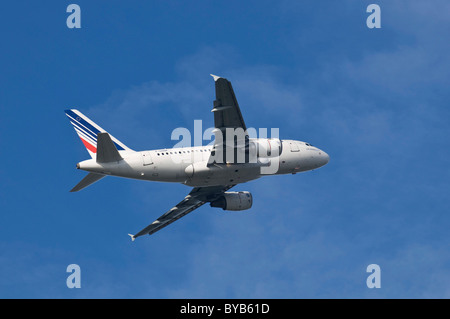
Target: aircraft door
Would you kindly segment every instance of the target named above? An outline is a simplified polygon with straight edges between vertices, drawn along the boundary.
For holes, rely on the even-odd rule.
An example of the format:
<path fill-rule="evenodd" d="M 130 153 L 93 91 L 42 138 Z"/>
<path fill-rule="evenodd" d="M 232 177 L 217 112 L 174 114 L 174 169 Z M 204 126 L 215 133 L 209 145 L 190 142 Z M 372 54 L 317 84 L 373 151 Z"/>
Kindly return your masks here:
<path fill-rule="evenodd" d="M 299 147 L 296 141 L 291 141 L 289 142 L 290 146 L 291 152 L 299 152 Z"/>
<path fill-rule="evenodd" d="M 143 165 L 145 166 L 153 164 L 152 158 L 151 157 L 151 153 L 149 152 L 142 152 L 143 161 Z"/>

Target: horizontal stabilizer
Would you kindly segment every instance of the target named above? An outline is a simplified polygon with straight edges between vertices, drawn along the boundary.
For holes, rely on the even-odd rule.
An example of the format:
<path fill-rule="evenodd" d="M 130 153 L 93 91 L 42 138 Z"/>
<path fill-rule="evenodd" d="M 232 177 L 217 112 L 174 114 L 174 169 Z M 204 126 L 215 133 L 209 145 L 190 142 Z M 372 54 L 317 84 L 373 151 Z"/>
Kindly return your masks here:
<path fill-rule="evenodd" d="M 70 192 L 75 192 L 79 191 L 105 177 L 105 175 L 101 174 L 94 173 L 90 173 L 82 179 Z"/>
<path fill-rule="evenodd" d="M 114 162 L 122 160 L 122 158 L 118 151 L 109 134 L 105 132 L 97 133 L 97 155 L 96 159 L 97 163 L 105 163 Z"/>

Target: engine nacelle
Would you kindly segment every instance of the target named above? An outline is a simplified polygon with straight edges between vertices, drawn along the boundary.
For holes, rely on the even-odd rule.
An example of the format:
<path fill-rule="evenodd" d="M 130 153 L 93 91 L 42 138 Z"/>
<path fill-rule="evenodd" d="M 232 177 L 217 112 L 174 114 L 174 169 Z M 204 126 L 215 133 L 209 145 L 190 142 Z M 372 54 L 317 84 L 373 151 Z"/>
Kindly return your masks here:
<path fill-rule="evenodd" d="M 274 138 L 267 139 L 263 138 L 256 139 L 250 139 L 250 150 L 251 154 L 256 154 L 258 158 L 268 158 L 280 156 L 282 151 L 282 143 L 280 139 Z"/>
<path fill-rule="evenodd" d="M 224 210 L 233 211 L 237 211 L 246 210 L 252 207 L 252 194 L 247 191 L 243 191 L 239 192 L 225 192 L 221 197 L 214 201 L 210 202 L 211 207 L 219 207 Z"/>

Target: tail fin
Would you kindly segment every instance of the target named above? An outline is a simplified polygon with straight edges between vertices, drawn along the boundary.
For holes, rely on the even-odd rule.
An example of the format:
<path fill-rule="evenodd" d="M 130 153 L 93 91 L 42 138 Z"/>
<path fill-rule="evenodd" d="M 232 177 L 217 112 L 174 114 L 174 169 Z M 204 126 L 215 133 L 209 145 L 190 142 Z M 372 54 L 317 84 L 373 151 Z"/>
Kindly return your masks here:
<path fill-rule="evenodd" d="M 79 111 L 75 109 L 69 109 L 64 111 L 65 112 L 78 135 L 86 148 L 93 159 L 96 159 L 97 147 L 97 134 L 100 133 L 107 132 L 99 126 Z M 110 136 L 114 144 L 118 151 L 133 151 L 112 136 Z"/>

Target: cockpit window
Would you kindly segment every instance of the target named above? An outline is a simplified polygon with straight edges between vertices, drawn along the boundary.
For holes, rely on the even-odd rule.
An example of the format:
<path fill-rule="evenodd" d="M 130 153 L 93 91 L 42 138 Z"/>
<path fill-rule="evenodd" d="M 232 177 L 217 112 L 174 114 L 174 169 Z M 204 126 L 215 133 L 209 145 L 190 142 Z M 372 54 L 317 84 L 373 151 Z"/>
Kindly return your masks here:
<path fill-rule="evenodd" d="M 305 143 L 306 146 L 313 146 L 309 143 Z"/>

